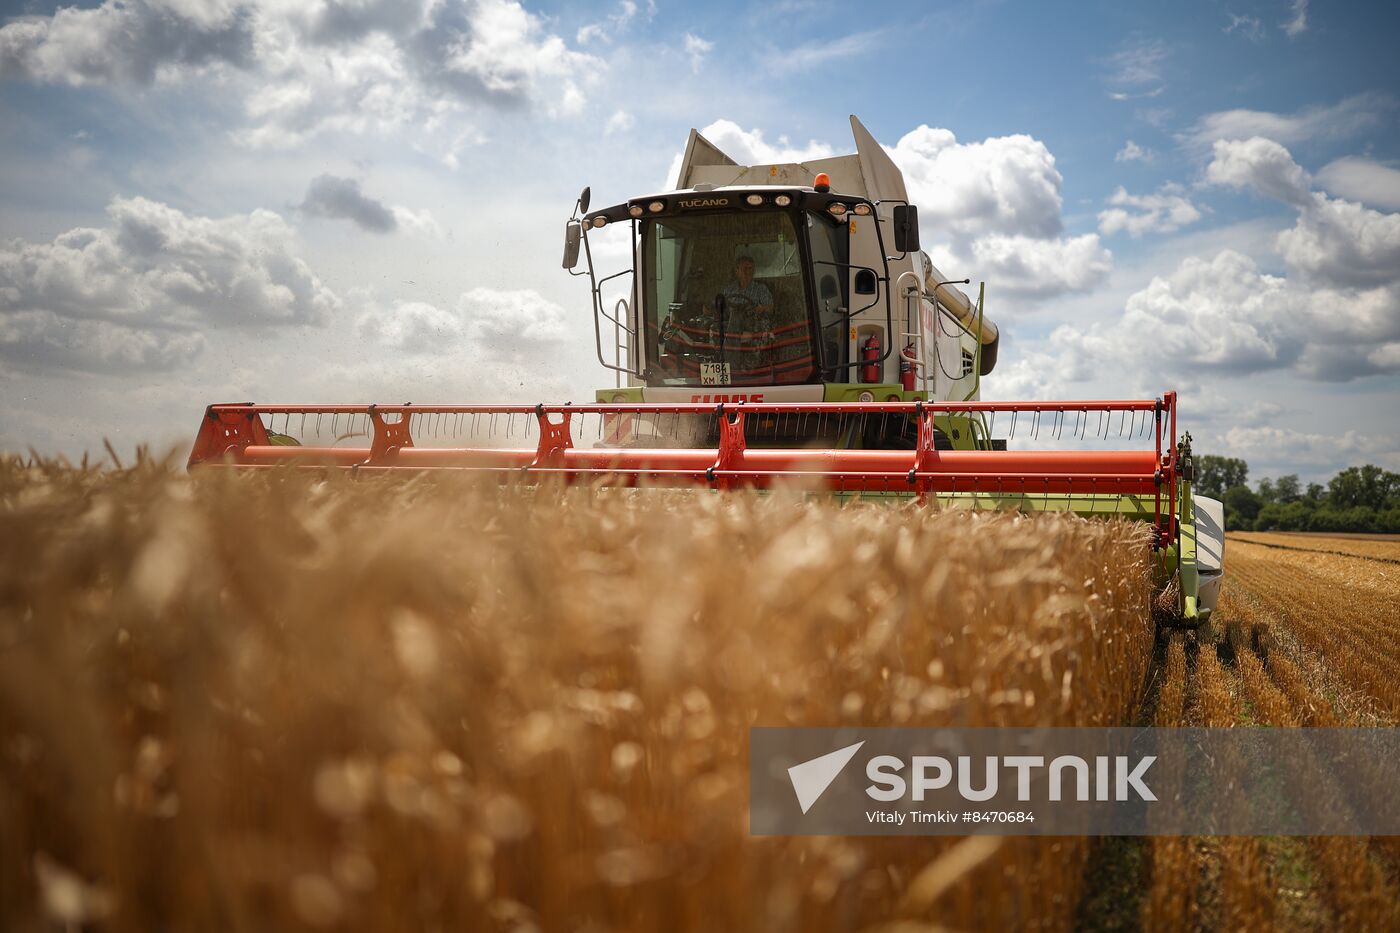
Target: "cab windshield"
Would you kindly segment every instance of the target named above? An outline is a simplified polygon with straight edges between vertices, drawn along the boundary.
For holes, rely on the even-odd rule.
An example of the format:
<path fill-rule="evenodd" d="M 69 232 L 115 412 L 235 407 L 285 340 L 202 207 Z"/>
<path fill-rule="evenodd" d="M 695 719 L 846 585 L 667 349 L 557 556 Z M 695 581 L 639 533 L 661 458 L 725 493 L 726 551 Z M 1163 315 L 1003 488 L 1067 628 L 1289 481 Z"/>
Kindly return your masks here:
<path fill-rule="evenodd" d="M 642 284 L 648 385 L 766 385 L 811 382 L 815 369 L 802 256 L 791 214 L 777 211 L 700 213 L 649 220 L 642 227 L 644 280 Z"/>

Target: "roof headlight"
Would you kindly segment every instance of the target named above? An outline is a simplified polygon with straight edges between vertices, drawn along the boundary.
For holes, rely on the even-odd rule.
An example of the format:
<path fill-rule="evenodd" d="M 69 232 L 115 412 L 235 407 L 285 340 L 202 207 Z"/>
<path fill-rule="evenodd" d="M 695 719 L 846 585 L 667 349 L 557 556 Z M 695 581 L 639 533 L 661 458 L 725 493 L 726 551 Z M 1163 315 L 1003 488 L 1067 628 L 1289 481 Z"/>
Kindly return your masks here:
<path fill-rule="evenodd" d="M 762 195 L 758 194 L 751 194 L 745 197 L 746 203 L 752 206 L 758 206 L 762 204 L 764 200 Z"/>
<path fill-rule="evenodd" d="M 592 218 L 591 223 L 594 228 L 601 228 L 608 223 L 608 218 L 602 215 L 598 215 Z"/>
<path fill-rule="evenodd" d="M 830 214 L 836 217 L 840 217 L 845 215 L 848 209 L 847 205 L 838 201 L 834 201 L 829 204 L 827 209 Z"/>
<path fill-rule="evenodd" d="M 786 194 L 779 194 L 774 199 L 775 206 L 786 207 L 792 203 L 792 198 Z"/>
<path fill-rule="evenodd" d="M 653 213 L 659 213 L 665 209 L 665 202 L 658 200 L 651 202 L 648 206 L 648 210 Z"/>
<path fill-rule="evenodd" d="M 858 203 L 853 207 L 853 211 L 856 215 L 865 216 L 869 215 L 871 212 L 871 205 L 867 203 Z"/>
<path fill-rule="evenodd" d="M 634 204 L 629 207 L 628 212 L 633 218 L 643 216 L 644 210 L 641 205 L 636 205 Z"/>

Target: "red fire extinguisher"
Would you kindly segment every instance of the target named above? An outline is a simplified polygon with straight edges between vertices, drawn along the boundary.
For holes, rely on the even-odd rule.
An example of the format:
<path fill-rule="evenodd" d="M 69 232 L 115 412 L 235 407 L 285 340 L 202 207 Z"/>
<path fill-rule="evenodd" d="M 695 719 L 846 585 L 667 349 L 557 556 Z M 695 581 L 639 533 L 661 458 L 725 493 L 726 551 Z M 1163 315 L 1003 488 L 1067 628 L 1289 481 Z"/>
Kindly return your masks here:
<path fill-rule="evenodd" d="M 881 368 L 880 364 L 881 346 L 879 335 L 872 333 L 862 345 L 861 356 L 863 363 L 861 370 L 861 381 L 865 383 L 878 383 L 881 379 Z"/>
<path fill-rule="evenodd" d="M 900 381 L 903 390 L 910 393 L 915 389 L 916 377 L 916 371 L 915 367 L 916 353 L 915 344 L 910 341 L 902 351 L 899 365 Z"/>

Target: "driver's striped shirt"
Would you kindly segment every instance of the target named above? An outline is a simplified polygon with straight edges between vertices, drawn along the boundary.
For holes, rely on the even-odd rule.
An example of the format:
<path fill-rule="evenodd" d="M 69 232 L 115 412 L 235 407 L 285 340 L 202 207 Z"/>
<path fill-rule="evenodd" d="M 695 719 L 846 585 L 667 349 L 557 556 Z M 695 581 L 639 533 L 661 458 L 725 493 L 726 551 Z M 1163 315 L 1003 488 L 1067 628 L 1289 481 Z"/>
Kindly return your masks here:
<path fill-rule="evenodd" d="M 741 288 L 737 281 L 730 280 L 721 292 L 725 297 L 738 296 L 745 298 L 751 302 L 754 307 L 769 306 L 773 304 L 772 294 L 766 285 L 756 280 L 752 281 L 747 288 Z"/>

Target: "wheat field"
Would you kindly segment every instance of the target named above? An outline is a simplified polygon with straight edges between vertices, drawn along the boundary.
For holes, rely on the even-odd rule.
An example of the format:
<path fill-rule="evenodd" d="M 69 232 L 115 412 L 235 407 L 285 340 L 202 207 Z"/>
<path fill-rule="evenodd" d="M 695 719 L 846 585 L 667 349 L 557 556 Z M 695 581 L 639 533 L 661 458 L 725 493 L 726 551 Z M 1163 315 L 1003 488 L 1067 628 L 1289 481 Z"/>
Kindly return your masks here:
<path fill-rule="evenodd" d="M 1222 929 L 1392 928 L 1398 919 L 1393 839 L 760 838 L 747 834 L 747 731 L 754 725 L 1391 725 L 1398 714 L 1395 566 L 1384 560 L 1235 541 L 1230 553 L 1220 646 L 1154 631 L 1147 528 L 1129 523 L 853 504 L 786 494 L 496 487 L 454 477 L 186 474 L 166 461 L 108 470 L 11 457 L 0 461 L 0 905 L 5 929 L 647 930 Z"/>
<path fill-rule="evenodd" d="M 182 473 L 156 461 L 105 471 L 9 459 L 0 470 L 0 898 L 11 926 L 99 921 L 104 929 L 820 930 L 907 927 L 1062 929 L 1074 924 L 1091 843 L 1074 839 L 761 838 L 747 835 L 746 741 L 750 725 L 1107 725 L 1127 722 L 1139 707 L 1152 651 L 1147 531 L 1132 524 L 838 504 L 792 496 L 480 486 L 461 480 Z"/>

